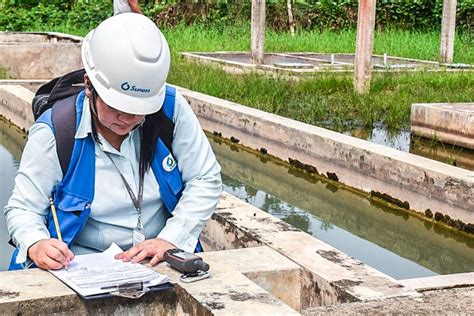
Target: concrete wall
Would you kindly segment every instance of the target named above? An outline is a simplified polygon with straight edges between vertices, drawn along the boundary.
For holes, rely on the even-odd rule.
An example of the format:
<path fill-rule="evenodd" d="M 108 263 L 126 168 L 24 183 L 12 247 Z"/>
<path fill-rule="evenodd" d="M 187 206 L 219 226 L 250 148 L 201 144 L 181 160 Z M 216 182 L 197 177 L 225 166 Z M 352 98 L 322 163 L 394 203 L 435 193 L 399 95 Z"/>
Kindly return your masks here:
<path fill-rule="evenodd" d="M 82 37 L 62 33 L 54 32 L 0 32 L 0 43 L 59 43 L 79 43 L 82 41 Z"/>
<path fill-rule="evenodd" d="M 9 76 L 13 78 L 24 79 L 50 79 L 71 71 L 83 68 L 80 55 L 80 38 L 72 36 L 67 37 L 57 33 L 45 33 L 41 34 L 29 33 L 8 33 L 0 32 L 0 68 L 7 69 Z"/>
<path fill-rule="evenodd" d="M 26 130 L 34 123 L 34 118 L 32 113 L 31 104 L 34 94 L 31 90 L 18 85 L 4 85 L 0 87 L 0 114 L 9 120 L 21 129 Z"/>
<path fill-rule="evenodd" d="M 474 103 L 422 103 L 418 104 L 412 104 L 411 109 L 411 129 L 412 133 L 428 138 L 439 140 L 445 143 L 453 144 L 457 146 L 474 149 Z"/>
<path fill-rule="evenodd" d="M 220 132 L 226 138 L 235 137 L 244 145 L 255 149 L 266 148 L 268 153 L 284 160 L 291 158 L 316 167 L 319 172 L 325 176 L 328 172 L 336 174 L 340 182 L 367 192 L 374 190 L 385 193 L 402 201 L 408 201 L 410 208 L 423 212 L 426 208 L 447 214 L 456 219 L 460 219 L 468 223 L 474 222 L 474 172 L 455 167 L 425 158 L 307 124 L 192 91 L 181 88 L 183 95 L 187 98 L 205 130 Z"/>
<path fill-rule="evenodd" d="M 244 51 L 234 52 L 185 52 L 181 53 L 182 57 L 204 64 L 219 65 L 225 71 L 236 74 L 241 73 L 257 73 L 269 75 L 280 75 L 293 78 L 299 78 L 307 76 L 314 76 L 321 72 L 342 73 L 352 73 L 354 65 L 354 54 L 336 54 L 304 52 L 290 53 L 268 53 L 264 54 L 264 63 L 257 65 L 252 63 L 250 53 Z M 388 73 L 386 72 L 399 73 L 426 71 L 441 71 L 445 72 L 474 71 L 474 65 L 462 65 L 440 64 L 436 62 L 406 58 L 383 55 L 372 55 L 372 72 Z M 298 67 L 298 63 L 303 67 Z"/>

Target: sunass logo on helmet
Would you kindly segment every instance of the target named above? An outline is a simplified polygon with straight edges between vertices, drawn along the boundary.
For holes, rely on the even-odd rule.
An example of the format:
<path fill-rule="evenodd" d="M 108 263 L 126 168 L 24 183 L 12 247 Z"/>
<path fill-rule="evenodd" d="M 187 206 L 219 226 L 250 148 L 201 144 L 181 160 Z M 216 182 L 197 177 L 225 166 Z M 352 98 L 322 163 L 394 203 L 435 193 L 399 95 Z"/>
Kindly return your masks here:
<path fill-rule="evenodd" d="M 151 90 L 147 88 L 143 88 L 137 87 L 134 85 L 131 86 L 128 82 L 124 82 L 123 84 L 122 82 L 121 88 L 122 90 L 127 91 L 137 92 L 144 93 L 149 93 L 150 91 Z"/>

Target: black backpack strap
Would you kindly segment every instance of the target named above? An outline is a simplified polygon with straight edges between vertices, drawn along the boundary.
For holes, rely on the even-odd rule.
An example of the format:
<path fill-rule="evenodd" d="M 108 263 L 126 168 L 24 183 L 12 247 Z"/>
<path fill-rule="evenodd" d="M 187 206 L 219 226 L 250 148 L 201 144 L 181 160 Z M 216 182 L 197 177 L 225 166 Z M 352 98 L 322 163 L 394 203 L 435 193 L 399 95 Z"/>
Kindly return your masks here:
<path fill-rule="evenodd" d="M 171 146 L 173 139 L 173 134 L 175 125 L 172 120 L 167 117 L 164 112 L 162 107 L 159 112 L 159 137 L 163 142 L 170 152 L 171 154 L 172 152 L 172 146 Z"/>
<path fill-rule="evenodd" d="M 172 144 L 175 125 L 173 119 L 175 109 L 176 97 L 176 88 L 168 85 L 166 87 L 166 96 L 163 105 L 158 113 L 159 117 L 159 129 L 158 133 L 159 137 L 167 148 L 171 154 L 173 153 L 172 148 Z"/>
<path fill-rule="evenodd" d="M 73 149 L 76 129 L 76 111 L 75 104 L 77 93 L 64 99 L 58 101 L 53 105 L 51 117 L 53 127 L 55 132 L 56 146 L 57 153 L 63 176 L 65 176 L 69 166 Z"/>

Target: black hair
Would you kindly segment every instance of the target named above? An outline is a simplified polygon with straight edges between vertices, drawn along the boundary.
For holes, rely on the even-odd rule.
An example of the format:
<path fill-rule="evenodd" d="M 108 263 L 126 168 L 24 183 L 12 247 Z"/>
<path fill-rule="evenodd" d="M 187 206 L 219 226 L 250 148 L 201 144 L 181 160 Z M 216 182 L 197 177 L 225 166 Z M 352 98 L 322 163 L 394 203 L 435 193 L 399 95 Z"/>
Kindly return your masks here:
<path fill-rule="evenodd" d="M 143 174 L 149 169 L 152 163 L 154 155 L 156 151 L 156 143 L 159 136 L 160 127 L 159 129 L 162 113 L 162 109 L 159 111 L 145 116 L 145 120 L 141 128 L 141 143 L 140 166 L 140 173 Z"/>

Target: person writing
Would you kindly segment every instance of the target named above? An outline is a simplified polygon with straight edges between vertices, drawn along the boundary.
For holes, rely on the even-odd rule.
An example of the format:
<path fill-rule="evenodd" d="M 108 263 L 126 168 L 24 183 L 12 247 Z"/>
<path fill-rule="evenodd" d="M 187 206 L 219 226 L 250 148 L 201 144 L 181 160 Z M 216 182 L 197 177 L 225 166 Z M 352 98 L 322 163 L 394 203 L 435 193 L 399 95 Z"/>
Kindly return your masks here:
<path fill-rule="evenodd" d="M 138 262 L 151 257 L 151 265 L 158 263 L 166 250 L 177 247 L 192 252 L 200 248 L 198 236 L 218 203 L 222 188 L 219 166 L 208 141 L 189 105 L 181 94 L 166 83 L 170 62 L 170 52 L 165 38 L 153 22 L 143 15 L 134 13 L 122 13 L 106 20 L 84 38 L 82 45 L 82 59 L 85 70 L 84 81 L 85 89 L 76 96 L 75 103 L 77 121 L 72 154 L 67 172 L 63 174 L 56 150 L 55 132 L 49 123 L 50 110 L 46 111 L 29 130 L 29 138 L 24 150 L 12 194 L 4 210 L 8 229 L 13 242 L 17 248 L 12 259 L 10 269 L 26 268 L 30 262 L 43 269 L 59 269 L 68 265 L 75 255 L 104 251 L 114 242 L 126 251 L 115 257 L 121 260 Z M 56 239 L 51 217 L 50 198 L 57 211 L 63 242 Z"/>

